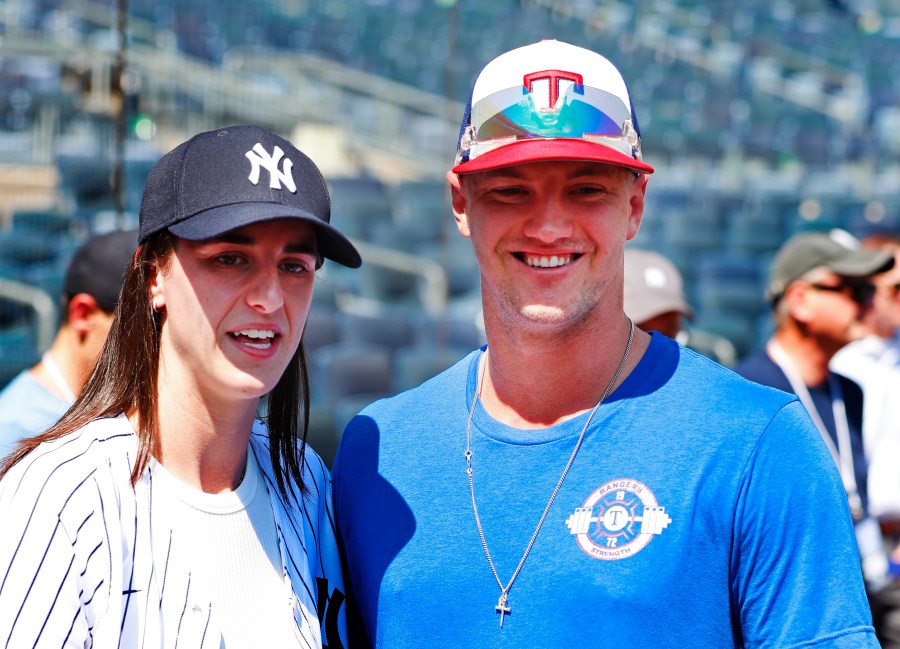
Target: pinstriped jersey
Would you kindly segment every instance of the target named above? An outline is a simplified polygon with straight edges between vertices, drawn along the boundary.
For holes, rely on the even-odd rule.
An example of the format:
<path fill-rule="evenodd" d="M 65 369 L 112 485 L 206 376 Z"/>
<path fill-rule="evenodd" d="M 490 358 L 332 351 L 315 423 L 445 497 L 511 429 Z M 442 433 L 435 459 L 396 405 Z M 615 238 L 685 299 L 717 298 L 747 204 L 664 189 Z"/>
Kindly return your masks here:
<path fill-rule="evenodd" d="M 0 647 L 182 647 L 219 649 L 221 642 L 220 623 L 208 588 L 190 562 L 190 543 L 183 541 L 162 508 L 154 508 L 154 469 L 148 468 L 133 489 L 129 480 L 137 449 L 137 440 L 126 417 L 96 420 L 80 430 L 38 447 L 9 471 L 0 485 Z M 297 648 L 345 646 L 344 589 L 333 524 L 330 475 L 319 457 L 307 448 L 304 480 L 310 494 L 299 499 L 303 506 L 288 508 L 279 496 L 269 455 L 267 431 L 263 423 L 256 422 L 249 447 L 259 465 L 272 506 L 282 568 L 285 607 L 289 607 L 296 623 Z"/>

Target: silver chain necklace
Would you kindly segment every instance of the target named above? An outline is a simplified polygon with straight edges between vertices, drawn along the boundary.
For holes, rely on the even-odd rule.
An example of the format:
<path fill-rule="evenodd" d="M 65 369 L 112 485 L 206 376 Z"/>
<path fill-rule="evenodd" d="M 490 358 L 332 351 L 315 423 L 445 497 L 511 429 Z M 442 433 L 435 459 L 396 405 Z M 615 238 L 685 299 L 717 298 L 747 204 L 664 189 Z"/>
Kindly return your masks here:
<path fill-rule="evenodd" d="M 502 628 L 505 615 L 510 614 L 510 608 L 508 604 L 508 595 L 530 552 L 553 503 L 579 451 L 588 428 L 595 413 L 612 389 L 626 365 L 633 343 L 635 328 L 634 322 L 629 319 L 630 325 L 629 339 L 624 354 L 616 371 L 600 399 L 590 412 L 577 440 L 572 453 L 566 464 L 520 560 L 508 583 L 504 586 L 496 569 L 487 545 L 475 497 L 472 463 L 471 438 L 471 427 L 475 409 L 482 389 L 487 363 L 487 351 L 482 359 L 483 363 L 481 368 L 475 393 L 468 416 L 466 432 L 466 445 L 465 456 L 473 510 L 477 527 L 484 552 L 494 577 L 501 591 L 495 611 L 500 614 L 500 627 Z"/>

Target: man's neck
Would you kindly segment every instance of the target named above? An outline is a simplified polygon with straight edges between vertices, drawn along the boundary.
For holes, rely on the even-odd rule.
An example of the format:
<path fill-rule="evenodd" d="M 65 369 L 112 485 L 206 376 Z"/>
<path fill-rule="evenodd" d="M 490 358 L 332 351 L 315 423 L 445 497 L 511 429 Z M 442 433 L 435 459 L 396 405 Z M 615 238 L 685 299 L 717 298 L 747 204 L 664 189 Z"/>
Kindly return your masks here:
<path fill-rule="evenodd" d="M 527 429 L 543 428 L 573 417 L 595 406 L 600 400 L 622 361 L 629 338 L 629 322 L 624 318 L 603 337 L 586 335 L 567 337 L 563 340 L 547 336 L 530 338 L 526 343 L 521 336 L 513 338 L 505 331 L 493 336 L 488 332 L 488 351 L 481 397 L 483 405 L 491 416 L 507 425 Z M 639 361 L 649 344 L 650 335 L 635 329 L 634 340 L 626 364 L 609 393 L 624 380 Z"/>
<path fill-rule="evenodd" d="M 65 401 L 69 401 L 80 393 L 87 378 L 86 374 L 89 369 L 83 369 L 76 343 L 72 338 L 73 332 L 63 327 L 57 334 L 51 346 L 46 352 L 40 362 L 32 368 L 31 373 L 35 380 L 57 397 Z"/>
<path fill-rule="evenodd" d="M 798 373 L 804 384 L 811 387 L 823 384 L 827 379 L 829 368 L 829 363 L 835 352 L 823 348 L 819 341 L 804 335 L 794 328 L 786 328 L 776 332 L 773 338 L 781 347 Z"/>

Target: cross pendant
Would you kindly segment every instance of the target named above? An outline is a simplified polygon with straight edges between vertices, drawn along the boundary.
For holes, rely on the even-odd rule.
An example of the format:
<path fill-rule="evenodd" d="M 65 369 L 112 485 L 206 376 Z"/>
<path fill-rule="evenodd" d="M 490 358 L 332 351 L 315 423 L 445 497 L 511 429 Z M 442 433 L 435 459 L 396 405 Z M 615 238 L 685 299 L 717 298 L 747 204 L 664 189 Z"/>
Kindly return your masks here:
<path fill-rule="evenodd" d="M 507 604 L 507 596 L 505 591 L 501 593 L 501 594 L 498 600 L 498 603 L 495 609 L 500 615 L 500 627 L 502 628 L 505 615 L 510 613 L 510 609 Z"/>

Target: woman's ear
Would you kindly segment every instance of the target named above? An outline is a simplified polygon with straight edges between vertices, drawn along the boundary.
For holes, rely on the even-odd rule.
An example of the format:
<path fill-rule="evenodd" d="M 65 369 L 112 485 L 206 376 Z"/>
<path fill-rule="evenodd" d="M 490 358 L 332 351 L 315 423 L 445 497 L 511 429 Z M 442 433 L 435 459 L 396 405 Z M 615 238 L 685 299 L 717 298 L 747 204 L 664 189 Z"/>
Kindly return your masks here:
<path fill-rule="evenodd" d="M 152 309 L 156 312 L 160 312 L 164 310 L 166 306 L 164 288 L 164 273 L 157 262 L 153 262 L 150 270 L 149 289 Z"/>

